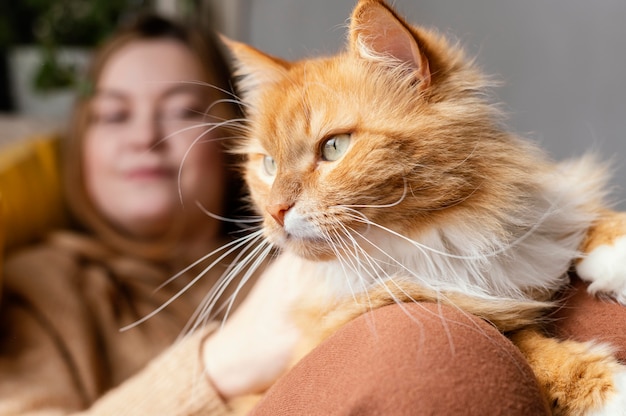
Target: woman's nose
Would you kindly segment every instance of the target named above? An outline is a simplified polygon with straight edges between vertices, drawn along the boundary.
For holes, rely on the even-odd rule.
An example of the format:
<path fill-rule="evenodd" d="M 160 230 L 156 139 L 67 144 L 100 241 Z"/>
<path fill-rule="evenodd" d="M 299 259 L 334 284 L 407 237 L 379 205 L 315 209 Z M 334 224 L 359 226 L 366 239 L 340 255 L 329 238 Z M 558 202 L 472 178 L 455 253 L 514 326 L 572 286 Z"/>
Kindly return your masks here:
<path fill-rule="evenodd" d="M 131 144 L 136 147 L 143 148 L 149 148 L 158 145 L 163 139 L 162 129 L 158 117 L 153 114 L 138 115 L 132 124 L 131 130 L 129 133 Z"/>

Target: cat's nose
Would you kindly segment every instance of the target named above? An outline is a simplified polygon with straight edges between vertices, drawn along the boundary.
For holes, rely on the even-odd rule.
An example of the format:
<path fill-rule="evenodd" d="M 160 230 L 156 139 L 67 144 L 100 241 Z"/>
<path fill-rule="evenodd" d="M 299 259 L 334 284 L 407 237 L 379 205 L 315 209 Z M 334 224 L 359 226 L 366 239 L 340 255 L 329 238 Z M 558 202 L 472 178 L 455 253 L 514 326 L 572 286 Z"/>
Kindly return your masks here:
<path fill-rule="evenodd" d="M 282 226 L 284 226 L 284 218 L 286 213 L 291 207 L 290 205 L 282 203 L 277 204 L 273 204 L 266 207 L 267 212 L 273 217 L 276 222 Z"/>

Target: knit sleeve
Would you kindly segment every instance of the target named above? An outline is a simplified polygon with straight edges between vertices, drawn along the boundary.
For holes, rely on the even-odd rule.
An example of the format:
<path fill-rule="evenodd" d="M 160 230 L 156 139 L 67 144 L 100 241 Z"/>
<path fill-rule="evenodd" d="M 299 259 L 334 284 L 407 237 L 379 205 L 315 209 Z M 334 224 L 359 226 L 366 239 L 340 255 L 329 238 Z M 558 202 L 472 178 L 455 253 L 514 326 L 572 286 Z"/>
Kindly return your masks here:
<path fill-rule="evenodd" d="M 87 410 L 78 414 L 86 416 L 133 415 L 176 416 L 209 415 L 209 416 L 230 415 L 234 413 L 212 386 L 204 371 L 201 355 L 201 346 L 207 331 L 200 331 L 179 341 L 154 360 L 137 374 L 106 394 Z"/>

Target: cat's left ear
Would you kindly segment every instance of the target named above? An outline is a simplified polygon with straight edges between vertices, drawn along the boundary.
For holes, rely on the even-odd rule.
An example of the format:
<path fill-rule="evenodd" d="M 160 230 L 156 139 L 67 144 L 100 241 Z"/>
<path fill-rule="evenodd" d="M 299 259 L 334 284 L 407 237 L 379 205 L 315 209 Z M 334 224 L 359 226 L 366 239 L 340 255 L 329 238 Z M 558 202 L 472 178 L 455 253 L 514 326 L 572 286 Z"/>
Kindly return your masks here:
<path fill-rule="evenodd" d="M 269 55 L 241 42 L 238 42 L 221 35 L 221 39 L 230 51 L 235 61 L 235 71 L 234 75 L 239 78 L 237 80 L 237 85 L 242 97 L 243 101 L 247 104 L 249 109 L 253 109 L 257 108 L 259 94 L 262 90 L 264 85 L 274 83 L 283 77 L 289 67 L 289 63 L 276 57 Z"/>
<path fill-rule="evenodd" d="M 428 60 L 417 36 L 409 25 L 388 6 L 381 0 L 360 0 L 352 14 L 349 33 L 350 41 L 350 51 L 365 59 L 381 63 L 393 67 L 400 65 L 405 65 L 413 71 L 419 83 L 420 91 L 429 88 L 431 81 L 431 74 Z"/>

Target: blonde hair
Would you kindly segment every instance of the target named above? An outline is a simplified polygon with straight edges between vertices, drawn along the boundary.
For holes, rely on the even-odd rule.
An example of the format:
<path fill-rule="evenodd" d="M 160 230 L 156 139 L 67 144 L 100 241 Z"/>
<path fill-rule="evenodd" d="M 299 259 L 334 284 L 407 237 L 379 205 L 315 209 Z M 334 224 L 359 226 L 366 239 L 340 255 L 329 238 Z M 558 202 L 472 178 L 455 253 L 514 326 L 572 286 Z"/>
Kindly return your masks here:
<path fill-rule="evenodd" d="M 204 70 L 205 79 L 216 101 L 221 100 L 221 105 L 213 106 L 207 116 L 209 121 L 222 121 L 240 116 L 239 108 L 227 100 L 231 90 L 230 69 L 213 33 L 191 26 L 185 26 L 155 15 L 142 15 L 119 29 L 96 53 L 88 70 L 82 92 L 76 102 L 63 154 L 64 158 L 64 187 L 70 211 L 78 222 L 76 226 L 96 235 L 106 244 L 118 251 L 149 259 L 169 259 L 177 255 L 176 244 L 181 238 L 182 225 L 180 221 L 172 226 L 170 231 L 159 240 L 142 241 L 128 235 L 111 224 L 97 209 L 87 192 L 83 178 L 83 140 L 90 121 L 90 103 L 94 88 L 110 58 L 121 49 L 132 42 L 143 40 L 168 39 L 180 42 L 190 49 L 197 57 Z M 223 159 L 228 183 L 225 187 L 223 212 L 231 214 L 238 210 L 238 203 L 241 199 L 243 184 L 238 173 L 234 169 L 236 162 L 232 153 L 223 149 Z M 229 230 L 229 224 L 225 222 L 222 231 L 225 235 Z M 218 132 L 224 136 L 228 135 L 226 127 Z M 229 140 L 222 140 L 223 146 L 228 144 Z"/>

